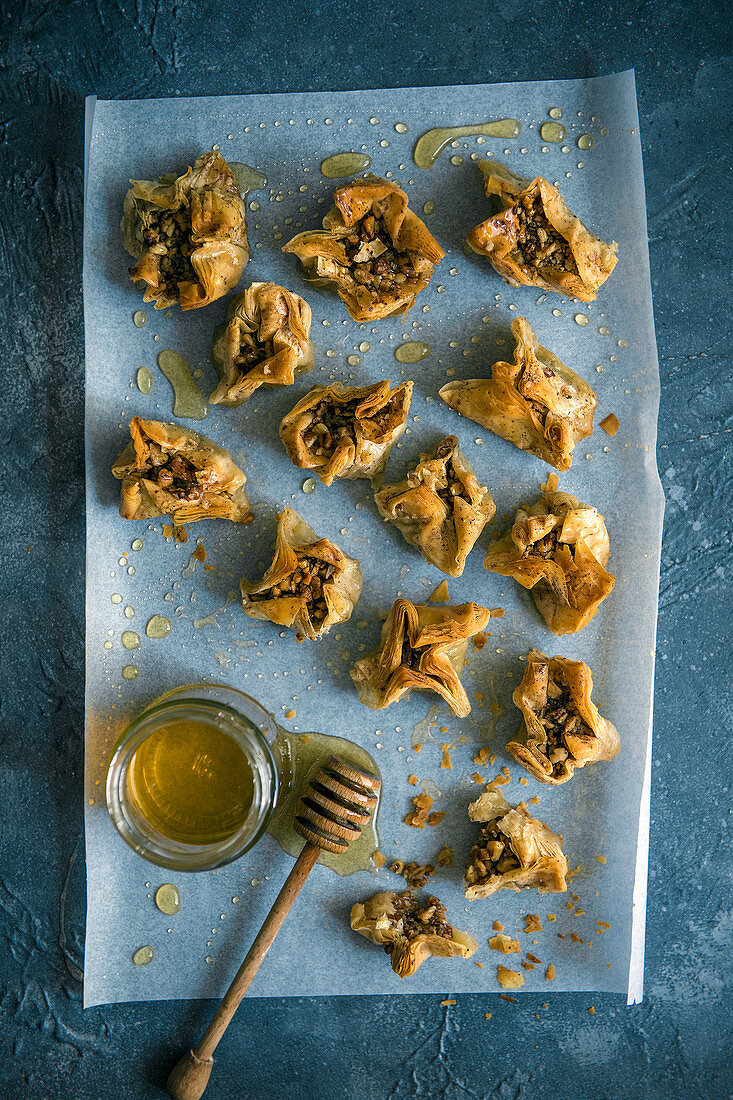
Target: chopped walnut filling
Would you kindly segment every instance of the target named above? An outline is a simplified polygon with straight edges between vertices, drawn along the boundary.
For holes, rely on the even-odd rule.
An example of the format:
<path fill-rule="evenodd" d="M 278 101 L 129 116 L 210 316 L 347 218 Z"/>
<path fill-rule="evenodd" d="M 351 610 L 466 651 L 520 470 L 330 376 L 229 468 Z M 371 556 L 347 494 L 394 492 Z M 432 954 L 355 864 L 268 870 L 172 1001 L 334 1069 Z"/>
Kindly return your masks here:
<path fill-rule="evenodd" d="M 524 552 L 524 556 L 538 556 L 548 560 L 553 559 L 558 547 L 558 539 L 559 529 L 553 529 L 541 539 L 534 543 L 529 545 Z"/>
<path fill-rule="evenodd" d="M 405 863 L 401 860 L 396 860 L 390 865 L 390 869 L 393 873 L 401 875 L 411 888 L 419 888 L 424 886 L 435 873 L 435 866 L 431 864 L 422 865 L 416 862 L 411 862 Z"/>
<path fill-rule="evenodd" d="M 148 457 L 146 467 L 143 471 L 144 476 L 153 481 L 162 489 L 181 501 L 194 502 L 201 498 L 203 491 L 197 480 L 197 471 L 193 464 L 181 455 L 166 451 L 157 444 L 150 440 L 147 441 Z"/>
<path fill-rule="evenodd" d="M 543 708 L 535 713 L 543 726 L 547 737 L 547 743 L 544 750 L 549 762 L 553 765 L 552 775 L 557 776 L 563 769 L 563 764 L 572 754 L 568 748 L 565 740 L 568 735 L 590 737 L 594 736 L 593 732 L 580 716 L 569 689 L 565 686 L 557 684 L 554 680 L 548 678 L 547 700 Z"/>
<path fill-rule="evenodd" d="M 324 597 L 324 586 L 335 574 L 335 566 L 323 560 L 305 555 L 299 558 L 297 566 L 291 574 L 270 588 L 263 591 L 250 594 L 250 600 L 255 601 L 268 600 L 281 597 L 297 597 L 305 599 L 312 624 L 316 625 L 323 621 L 328 613 L 328 606 Z"/>
<path fill-rule="evenodd" d="M 240 350 L 234 358 L 235 365 L 243 374 L 258 364 L 274 356 L 273 342 L 271 339 L 264 342 L 259 341 L 253 336 L 248 334 L 243 336 Z"/>
<path fill-rule="evenodd" d="M 378 203 L 373 206 L 373 212 L 367 215 L 354 225 L 348 235 L 342 240 L 355 282 L 366 288 L 372 298 L 376 298 L 381 293 L 398 288 L 406 290 L 418 290 L 417 284 L 419 277 L 410 252 L 397 249 L 381 216 L 384 211 L 384 204 Z"/>
<path fill-rule="evenodd" d="M 359 398 L 345 403 L 322 401 L 312 410 L 310 425 L 303 434 L 303 442 L 317 456 L 331 456 L 342 439 L 356 440 L 357 408 L 363 399 Z M 401 395 L 397 394 L 392 396 L 386 404 L 371 414 L 358 418 L 363 425 L 374 425 L 374 434 L 378 436 L 388 430 L 394 414 L 397 412 Z"/>
<path fill-rule="evenodd" d="M 470 499 L 466 491 L 466 487 L 458 475 L 453 464 L 452 460 L 447 460 L 445 471 L 446 483 L 444 486 L 436 486 L 435 490 L 440 499 L 450 507 L 457 498 Z"/>
<path fill-rule="evenodd" d="M 147 247 L 164 245 L 165 251 L 160 259 L 159 266 L 160 274 L 165 283 L 166 295 L 178 298 L 178 283 L 183 282 L 198 282 L 197 277 L 190 260 L 194 247 L 191 243 L 191 227 L 190 212 L 184 207 L 176 211 L 152 209 L 146 216 L 146 225 L 143 231 L 143 239 Z"/>
<path fill-rule="evenodd" d="M 393 905 L 395 914 L 392 920 L 393 927 L 409 942 L 421 935 L 428 934 L 451 938 L 453 934 L 453 927 L 446 921 L 447 912 L 442 903 L 436 897 L 429 897 L 424 905 L 413 895 L 407 892 L 394 899 Z M 391 954 L 396 944 L 387 942 L 384 947 L 386 953 Z"/>
<path fill-rule="evenodd" d="M 466 879 L 472 886 L 484 884 L 497 875 L 501 875 L 520 867 L 520 863 L 512 850 L 507 837 L 501 832 L 496 819 L 483 824 L 472 849 L 466 871 Z"/>
<path fill-rule="evenodd" d="M 577 275 L 578 269 L 568 242 L 551 225 L 544 212 L 540 196 L 524 194 L 506 214 L 507 225 L 513 228 L 515 233 L 515 249 L 519 252 L 521 265 L 533 268 L 540 272 L 544 270 L 563 270 Z"/>

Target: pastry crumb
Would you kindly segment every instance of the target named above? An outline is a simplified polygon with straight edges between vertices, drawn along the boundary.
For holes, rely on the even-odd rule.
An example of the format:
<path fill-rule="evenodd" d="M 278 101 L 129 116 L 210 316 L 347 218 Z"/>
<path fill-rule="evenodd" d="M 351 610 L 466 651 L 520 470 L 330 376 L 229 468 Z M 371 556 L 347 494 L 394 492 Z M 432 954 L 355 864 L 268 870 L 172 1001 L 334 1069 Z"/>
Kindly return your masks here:
<path fill-rule="evenodd" d="M 486 1020 L 490 1020 L 492 1016 L 492 1012 L 488 1012 L 484 1014 Z"/>
<path fill-rule="evenodd" d="M 556 492 L 559 484 L 559 477 L 555 472 L 548 475 L 547 484 L 541 484 L 541 490 L 544 492 Z"/>
<path fill-rule="evenodd" d="M 445 816 L 447 811 L 435 811 L 429 814 L 428 821 L 428 825 L 434 827 L 440 824 L 440 823 Z"/>
<path fill-rule="evenodd" d="M 499 964 L 497 968 L 497 979 L 504 989 L 517 989 L 524 985 L 524 978 L 521 973 L 510 969 Z"/>
<path fill-rule="evenodd" d="M 488 761 L 490 754 L 490 750 L 489 746 L 483 746 L 476 754 L 473 758 L 474 763 L 479 766 L 485 766 Z"/>
<path fill-rule="evenodd" d="M 489 761 L 489 763 L 492 767 L 495 763 L 497 758 L 496 754 L 491 754 Z"/>
<path fill-rule="evenodd" d="M 449 593 L 447 581 L 443 579 L 428 598 L 428 602 L 432 603 L 437 602 L 443 602 L 449 600 Z"/>
<path fill-rule="evenodd" d="M 493 931 L 504 931 L 504 925 L 500 922 L 495 920 L 492 924 Z"/>
<path fill-rule="evenodd" d="M 606 864 L 607 862 L 606 857 L 600 855 L 595 856 L 597 862 L 601 864 Z"/>
<path fill-rule="evenodd" d="M 390 866 L 390 870 L 394 873 L 402 876 L 410 888 L 419 888 L 425 886 L 429 880 L 435 873 L 435 866 L 431 864 L 420 864 L 416 862 L 410 862 L 406 863 L 401 860 L 396 860 Z"/>
<path fill-rule="evenodd" d="M 489 945 L 492 950 L 505 954 L 516 953 L 520 953 L 521 949 L 518 941 L 503 933 L 499 933 L 489 939 Z"/>
<path fill-rule="evenodd" d="M 457 1003 L 455 999 L 444 999 L 439 1003 L 443 1006 L 453 1005 Z"/>
<path fill-rule="evenodd" d="M 537 956 L 530 952 L 526 952 L 526 956 L 529 961 L 535 964 L 541 964 L 541 960 Z"/>
<path fill-rule="evenodd" d="M 415 786 L 419 781 L 417 775 L 412 774 L 407 777 L 407 781 L 410 785 Z"/>
<path fill-rule="evenodd" d="M 487 640 L 487 636 L 485 632 L 480 632 L 473 636 L 472 641 L 475 648 L 479 650 L 482 650 L 486 644 Z"/>
<path fill-rule="evenodd" d="M 547 967 L 545 974 L 545 979 L 550 981 L 555 979 L 555 967 L 551 962 Z"/>
<path fill-rule="evenodd" d="M 206 561 L 207 556 L 207 552 L 203 543 L 199 543 L 196 547 L 191 556 L 196 560 L 202 563 Z"/>
<path fill-rule="evenodd" d="M 499 994 L 499 998 L 504 1000 L 510 1003 L 515 1003 L 516 999 L 508 995 L 504 994 Z"/>
<path fill-rule="evenodd" d="M 525 923 L 524 932 L 526 934 L 542 931 L 542 926 L 538 914 L 527 914 L 524 918 Z"/>
<path fill-rule="evenodd" d="M 521 777 L 519 781 L 521 785 L 526 786 L 528 782 L 527 778 L 525 777 Z"/>
<path fill-rule="evenodd" d="M 452 760 L 449 752 L 447 746 L 442 746 L 443 753 L 442 758 L 440 764 L 440 769 L 452 770 L 453 768 Z"/>
<path fill-rule="evenodd" d="M 453 863 L 453 851 L 451 847 L 446 844 L 441 850 L 437 857 L 437 862 L 438 866 L 451 866 Z"/>
<path fill-rule="evenodd" d="M 379 851 L 377 851 L 372 854 L 372 862 L 374 863 L 375 867 L 380 868 L 385 865 L 386 861 L 386 856 Z"/>
<path fill-rule="evenodd" d="M 600 421 L 600 426 L 608 435 L 612 437 L 616 435 L 620 426 L 620 422 L 616 414 L 610 412 L 604 419 Z"/>
<path fill-rule="evenodd" d="M 471 778 L 473 782 L 480 785 L 484 782 L 484 778 L 480 773 L 476 772 L 471 775 Z"/>
<path fill-rule="evenodd" d="M 531 798 L 530 799 L 529 801 L 531 805 L 535 805 L 539 804 L 540 800 L 539 796 L 536 795 Z"/>
<path fill-rule="evenodd" d="M 285 714 L 285 718 L 290 720 L 296 717 L 296 712 L 295 710 L 291 708 Z"/>
<path fill-rule="evenodd" d="M 495 618 L 499 618 L 504 617 L 505 613 L 504 608 L 495 608 L 490 610 L 490 617 Z"/>
<path fill-rule="evenodd" d="M 535 966 L 531 962 L 525 961 L 521 961 L 521 965 L 525 970 L 530 971 L 534 970 Z"/>
<path fill-rule="evenodd" d="M 594 1006 L 590 1006 L 588 1010 L 589 1014 L 593 1015 L 595 1012 L 596 1011 Z"/>
<path fill-rule="evenodd" d="M 555 922 L 557 918 L 555 913 L 548 913 L 547 916 L 547 920 L 553 923 Z"/>
<path fill-rule="evenodd" d="M 310 741 L 310 736 L 307 734 L 302 734 L 300 738 L 301 742 L 305 744 L 309 743 Z"/>
<path fill-rule="evenodd" d="M 475 960 L 474 961 L 475 964 L 478 968 L 483 969 L 484 969 L 484 965 L 479 962 Z"/>
<path fill-rule="evenodd" d="M 166 538 L 170 538 L 173 533 L 173 528 L 171 525 L 163 524 L 162 527 L 162 532 Z"/>
<path fill-rule="evenodd" d="M 433 803 L 433 799 L 428 793 L 423 791 L 417 795 L 412 800 L 414 808 L 403 819 L 405 824 L 414 828 L 425 828 L 427 823 L 428 814 L 432 807 Z"/>

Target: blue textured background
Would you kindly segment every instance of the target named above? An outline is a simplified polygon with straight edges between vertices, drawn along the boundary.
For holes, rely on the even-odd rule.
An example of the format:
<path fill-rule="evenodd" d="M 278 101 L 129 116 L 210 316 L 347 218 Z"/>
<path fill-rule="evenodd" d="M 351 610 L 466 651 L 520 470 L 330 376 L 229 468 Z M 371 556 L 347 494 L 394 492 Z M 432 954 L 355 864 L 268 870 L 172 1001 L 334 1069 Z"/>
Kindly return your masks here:
<path fill-rule="evenodd" d="M 0 891 L 2 936 L 2 1096 L 23 1098 L 154 1097 L 182 1047 L 200 1032 L 212 1008 L 208 1002 L 130 1005 L 81 1011 L 80 967 L 84 917 L 81 824 L 83 657 L 83 352 L 80 281 L 83 96 L 124 97 L 589 76 L 636 66 L 644 154 L 662 391 L 658 462 L 668 500 L 659 618 L 646 999 L 633 1010 L 598 994 L 507 1003 L 492 995 L 467 995 L 448 1007 L 431 997 L 258 1001 L 243 1004 L 232 1035 L 219 1050 L 211 1097 L 365 1098 L 369 1100 L 588 1097 L 729 1097 L 733 1084 L 730 1062 L 719 1052 L 729 1043 L 730 926 L 727 757 L 715 748 L 731 736 L 729 544 L 733 413 L 729 330 L 730 129 L 724 106 L 731 89 L 730 16 L 724 4 L 672 2 L 666 5 L 578 3 L 565 10 L 553 3 L 405 6 L 292 3 L 281 9 L 255 0 L 246 7 L 210 2 L 33 2 L 8 4 L 2 28 L 0 151 L 5 200 L 0 206 L 4 381 L 7 410 L 0 428 L 5 531 L 2 548 L 2 865 Z"/>

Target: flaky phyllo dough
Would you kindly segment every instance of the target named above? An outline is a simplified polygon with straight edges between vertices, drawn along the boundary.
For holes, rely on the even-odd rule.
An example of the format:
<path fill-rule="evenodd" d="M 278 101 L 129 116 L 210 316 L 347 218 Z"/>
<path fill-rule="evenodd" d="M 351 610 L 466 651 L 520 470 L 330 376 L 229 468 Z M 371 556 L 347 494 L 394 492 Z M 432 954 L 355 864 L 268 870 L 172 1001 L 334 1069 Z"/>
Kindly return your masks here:
<path fill-rule="evenodd" d="M 236 407 L 247 401 L 260 386 L 291 386 L 297 376 L 312 369 L 314 357 L 313 346 L 310 340 L 311 309 L 303 299 L 285 288 L 272 283 L 256 282 L 230 302 L 226 326 L 217 335 L 212 351 L 212 357 L 221 377 L 220 382 L 209 398 L 210 403 Z"/>
<path fill-rule="evenodd" d="M 592 434 L 597 398 L 590 385 L 564 364 L 550 351 L 540 345 L 534 332 L 524 317 L 518 317 L 510 327 L 516 342 L 513 363 L 499 361 L 493 365 L 491 378 L 450 382 L 441 388 L 440 396 L 450 407 L 522 449 L 535 455 L 563 472 L 571 467 L 574 444 Z"/>
<path fill-rule="evenodd" d="M 234 462 L 229 452 L 198 433 L 178 425 L 134 417 L 130 423 L 131 442 L 111 467 L 113 475 L 122 481 L 120 514 L 124 519 L 139 520 L 165 515 L 171 518 L 180 536 L 183 525 L 207 518 L 223 518 L 238 522 L 251 523 L 253 518 L 244 488 L 246 476 Z"/>
<path fill-rule="evenodd" d="M 397 527 L 407 542 L 416 547 L 426 561 L 451 576 L 461 576 L 467 556 L 485 526 L 496 514 L 493 497 L 486 487 L 480 484 L 461 450 L 456 436 L 447 436 L 430 454 L 421 454 L 419 463 L 402 481 L 384 486 L 374 497 L 380 513 Z"/>
<path fill-rule="evenodd" d="M 182 176 L 165 175 L 155 180 L 131 180 L 132 188 L 126 193 L 121 229 L 122 245 L 138 261 L 130 271 L 131 280 L 145 282 L 144 302 L 154 302 L 157 310 L 179 303 L 183 310 L 202 307 L 221 297 L 238 284 L 249 257 L 245 207 L 232 172 L 220 153 L 212 151 L 202 155 Z"/>
<path fill-rule="evenodd" d="M 389 956 L 393 971 L 401 978 L 412 976 L 425 960 L 431 956 L 447 958 L 470 958 L 477 949 L 477 941 L 471 934 L 456 929 L 448 922 L 446 909 L 436 897 L 429 897 L 423 902 L 410 893 L 382 892 L 362 903 L 357 903 L 352 907 L 350 917 L 351 928 L 374 943 L 382 946 Z"/>
<path fill-rule="evenodd" d="M 499 203 L 499 212 L 473 229 L 467 236 L 467 242 L 474 251 L 487 257 L 497 272 L 512 286 L 533 286 L 588 302 L 595 300 L 598 290 L 610 275 L 617 262 L 617 243 L 609 245 L 592 233 L 568 207 L 557 189 L 541 176 L 531 180 L 517 175 L 502 164 L 491 161 L 480 161 L 486 195 Z"/>
<path fill-rule="evenodd" d="M 284 246 L 283 252 L 295 253 L 314 280 L 334 285 L 354 321 L 374 320 L 406 311 L 413 303 L 416 295 L 430 283 L 435 266 L 446 255 L 424 224 L 408 207 L 408 197 L 395 182 L 369 176 L 338 188 L 334 194 L 335 205 L 323 220 L 323 230 L 301 232 Z"/>
<path fill-rule="evenodd" d="M 533 506 L 518 509 L 513 526 L 491 545 L 484 559 L 484 567 L 489 571 L 512 577 L 525 588 L 531 590 L 534 602 L 550 630 L 557 635 L 576 633 L 588 624 L 614 585 L 616 579 L 605 570 L 611 544 L 603 517 L 592 507 L 563 492 L 546 492 Z"/>
<path fill-rule="evenodd" d="M 313 470 L 324 485 L 331 485 L 336 478 L 374 478 L 383 469 L 393 445 L 404 431 L 414 383 L 407 381 L 392 390 L 390 381 L 386 381 L 374 385 L 359 387 L 346 387 L 339 383 L 315 387 L 281 420 L 280 437 L 292 462 L 299 468 Z"/>
<path fill-rule="evenodd" d="M 592 701 L 592 677 L 590 668 L 584 663 L 557 656 L 550 658 L 535 649 L 528 653 L 523 679 L 513 694 L 514 703 L 521 710 L 524 721 L 516 740 L 508 742 L 506 749 L 532 775 L 541 782 L 557 785 L 571 780 L 574 771 L 593 761 L 614 759 L 620 748 L 619 736 L 615 727 L 601 716 Z"/>
<path fill-rule="evenodd" d="M 311 527 L 292 509 L 286 507 L 279 516 L 275 553 L 272 563 L 260 582 L 251 583 L 242 578 L 240 586 L 244 613 L 253 618 L 265 620 L 294 629 L 299 640 L 320 638 L 334 626 L 349 619 L 362 591 L 362 576 L 359 562 L 345 554 L 327 538 L 319 538 Z"/>
<path fill-rule="evenodd" d="M 567 860 L 562 851 L 563 838 L 532 817 L 524 807 L 512 807 L 507 804 L 501 791 L 490 787 L 476 800 L 470 804 L 468 813 L 471 821 L 479 822 L 481 827 L 470 854 L 463 883 L 464 894 L 470 900 L 484 898 L 502 889 L 518 890 L 528 888 L 537 888 L 541 894 L 563 892 L 567 889 L 565 877 L 568 869 Z"/>
<path fill-rule="evenodd" d="M 491 615 L 488 610 L 473 603 L 454 606 L 415 605 L 404 599 L 397 599 L 383 626 L 379 646 L 356 663 L 350 674 L 358 690 L 360 701 L 372 709 L 384 709 L 413 690 L 433 691 L 442 697 L 457 716 L 464 717 L 470 713 L 471 705 L 460 680 L 469 640 L 486 626 Z"/>

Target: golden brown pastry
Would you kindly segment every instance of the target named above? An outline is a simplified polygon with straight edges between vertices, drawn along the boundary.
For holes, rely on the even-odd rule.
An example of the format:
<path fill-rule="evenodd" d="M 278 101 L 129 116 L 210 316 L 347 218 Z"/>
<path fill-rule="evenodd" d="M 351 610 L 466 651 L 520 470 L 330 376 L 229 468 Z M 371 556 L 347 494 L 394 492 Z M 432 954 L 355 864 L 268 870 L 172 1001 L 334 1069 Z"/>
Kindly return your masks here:
<path fill-rule="evenodd" d="M 296 235 L 281 251 L 297 255 L 309 273 L 317 280 L 334 286 L 354 321 L 374 320 L 406 311 L 413 303 L 416 295 L 430 283 L 435 266 L 446 255 L 424 224 L 408 207 L 408 197 L 395 182 L 369 176 L 338 188 L 334 194 L 335 205 L 324 218 L 322 231 L 307 231 Z"/>
<path fill-rule="evenodd" d="M 524 807 L 513 807 L 507 804 L 500 790 L 490 787 L 469 806 L 469 820 L 482 823 L 467 864 L 463 887 L 465 896 L 470 900 L 485 898 L 502 889 L 518 890 L 535 887 L 541 893 L 566 892 L 567 861 L 562 850 L 563 838 L 532 817 Z"/>
<path fill-rule="evenodd" d="M 397 599 L 383 626 L 379 646 L 356 663 L 350 674 L 358 690 L 360 701 L 374 710 L 385 708 L 413 690 L 428 690 L 439 694 L 457 716 L 464 717 L 470 713 L 471 705 L 460 680 L 469 640 L 489 623 L 490 611 L 473 603 L 444 607 L 417 605 L 403 599 Z"/>
<path fill-rule="evenodd" d="M 346 387 L 339 383 L 328 386 L 316 386 L 283 418 L 280 428 L 280 437 L 292 462 L 300 469 L 313 469 L 322 483 L 328 486 L 337 478 L 374 478 L 384 467 L 392 447 L 404 431 L 414 383 L 407 381 L 392 389 L 390 381 L 386 381 L 374 385 L 359 387 Z"/>
<path fill-rule="evenodd" d="M 454 928 L 447 920 L 447 910 L 437 898 L 429 897 L 423 903 L 410 893 L 383 892 L 353 906 L 350 915 L 351 928 L 374 943 L 380 945 L 390 957 L 392 969 L 401 979 L 413 975 L 424 961 L 431 956 L 469 958 L 477 951 L 477 941 L 472 935 Z"/>
<path fill-rule="evenodd" d="M 246 476 L 234 462 L 229 452 L 193 430 L 183 428 L 179 425 L 134 417 L 130 423 L 131 442 L 113 464 L 112 474 L 122 481 L 120 514 L 124 519 L 138 520 L 168 515 L 172 520 L 179 536 L 182 525 L 208 518 L 225 518 L 236 522 L 251 523 L 253 518 L 244 488 Z"/>
<path fill-rule="evenodd" d="M 430 454 L 421 454 L 419 463 L 402 481 L 384 486 L 374 497 L 380 513 L 397 527 L 407 542 L 416 547 L 425 560 L 450 576 L 461 576 L 469 553 L 486 524 L 490 522 L 496 512 L 493 497 L 486 487 L 480 484 L 460 449 L 457 437 L 447 435 Z"/>
<path fill-rule="evenodd" d="M 486 160 L 478 162 L 484 177 L 485 192 L 488 197 L 495 196 L 500 211 L 476 227 L 467 236 L 467 242 L 474 251 L 487 257 L 497 272 L 512 286 L 533 286 L 588 302 L 595 300 L 598 290 L 611 274 L 617 262 L 617 243 L 608 244 L 593 234 L 568 207 L 557 189 L 541 176 L 531 180 L 517 175 L 501 163 Z"/>
<path fill-rule="evenodd" d="M 484 567 L 489 571 L 512 577 L 525 588 L 531 590 L 534 602 L 550 630 L 557 635 L 576 633 L 588 624 L 596 613 L 600 604 L 612 590 L 616 579 L 604 569 L 609 556 L 610 542 L 603 517 L 592 507 L 563 492 L 546 492 L 533 506 L 518 509 L 513 526 L 491 545 L 484 559 Z"/>
<path fill-rule="evenodd" d="M 278 517 L 277 541 L 273 561 L 261 581 L 252 583 L 242 579 L 240 584 L 243 610 L 250 617 L 295 629 L 298 640 L 321 638 L 333 625 L 349 620 L 362 589 L 362 576 L 359 562 L 345 554 L 327 538 L 319 538 L 311 527 L 292 509 L 286 507 Z"/>
<path fill-rule="evenodd" d="M 529 652 L 523 679 L 513 694 L 513 701 L 523 714 L 523 726 L 519 734 L 521 740 L 510 741 L 506 746 L 511 755 L 533 776 L 541 782 L 556 785 L 564 783 L 572 778 L 574 771 L 593 761 L 612 760 L 620 750 L 620 741 L 617 729 L 600 715 L 591 698 L 593 682 L 590 668 L 585 663 L 556 656 L 551 658 L 534 649 Z"/>
<path fill-rule="evenodd" d="M 217 334 L 211 355 L 222 379 L 209 398 L 211 404 L 220 404 L 230 407 L 237 407 L 246 402 L 260 386 L 288 386 L 293 384 L 295 377 L 312 369 L 314 358 L 313 346 L 310 340 L 311 309 L 299 295 L 273 283 L 256 282 L 230 302 L 226 326 Z"/>
<path fill-rule="evenodd" d="M 539 345 L 536 335 L 524 317 L 512 321 L 511 330 L 516 340 L 513 363 L 500 361 L 493 364 L 491 378 L 449 382 L 438 391 L 444 402 L 458 412 L 562 471 L 570 469 L 574 444 L 591 435 L 597 398 L 590 385 L 564 364 L 549 350 Z"/>
<path fill-rule="evenodd" d="M 178 303 L 185 310 L 202 307 L 221 297 L 238 284 L 249 257 L 245 206 L 230 168 L 218 151 L 204 153 L 182 176 L 165 175 L 155 180 L 131 180 L 132 188 L 126 193 L 121 229 L 122 245 L 138 261 L 129 273 L 132 281 L 145 281 L 144 302 L 155 302 L 155 309 L 163 309 Z"/>

